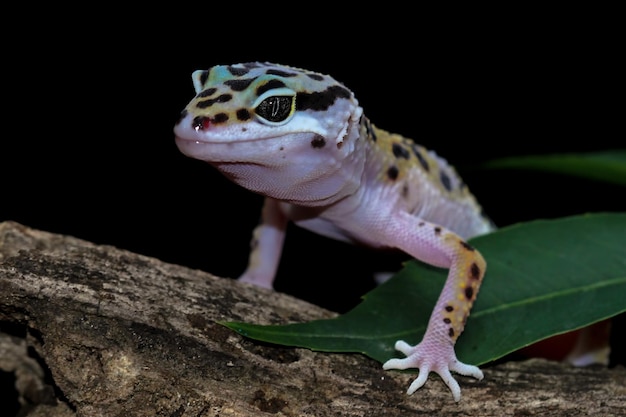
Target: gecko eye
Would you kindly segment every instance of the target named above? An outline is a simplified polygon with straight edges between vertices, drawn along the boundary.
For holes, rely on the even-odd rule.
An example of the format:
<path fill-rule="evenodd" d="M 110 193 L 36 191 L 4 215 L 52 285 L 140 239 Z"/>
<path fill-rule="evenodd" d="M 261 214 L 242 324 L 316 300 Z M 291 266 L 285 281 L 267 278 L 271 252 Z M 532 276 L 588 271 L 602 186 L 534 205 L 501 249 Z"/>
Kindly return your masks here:
<path fill-rule="evenodd" d="M 289 88 L 285 87 L 269 89 L 259 96 L 252 105 L 251 107 L 255 109 L 256 116 L 261 123 L 276 126 L 285 124 L 295 115 L 295 110 L 296 92 Z"/>
<path fill-rule="evenodd" d="M 267 121 L 273 123 L 278 123 L 286 121 L 293 112 L 294 106 L 294 96 L 271 96 L 262 100 L 256 107 L 256 114 Z"/>

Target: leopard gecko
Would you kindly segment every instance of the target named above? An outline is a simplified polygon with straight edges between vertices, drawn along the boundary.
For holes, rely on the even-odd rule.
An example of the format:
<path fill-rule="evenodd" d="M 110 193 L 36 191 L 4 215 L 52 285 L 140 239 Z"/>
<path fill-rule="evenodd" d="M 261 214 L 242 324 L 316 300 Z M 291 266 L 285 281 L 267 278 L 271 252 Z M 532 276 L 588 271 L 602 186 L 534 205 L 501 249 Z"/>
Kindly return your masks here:
<path fill-rule="evenodd" d="M 230 65 L 220 65 L 193 72 L 192 77 L 196 95 L 184 109 L 174 128 L 176 144 L 183 154 L 210 163 L 233 182 L 264 196 L 261 223 L 254 229 L 248 266 L 239 280 L 271 289 L 279 261 L 288 222 L 331 238 L 378 248 L 396 248 L 427 264 L 450 270 L 421 342 L 414 347 L 399 339 L 394 347 L 406 357 L 390 359 L 382 365 L 384 369 L 419 368 L 419 374 L 406 391 L 411 394 L 425 383 L 430 372 L 438 373 L 451 391 L 455 402 L 460 400 L 462 390 L 450 371 L 482 380 L 483 374 L 479 367 L 459 362 L 453 346 L 462 332 L 486 270 L 486 260 L 464 239 L 492 231 L 494 227 L 452 166 L 433 152 L 402 136 L 382 130 L 370 122 L 350 90 L 330 76 L 303 69 L 270 63 L 252 62 Z"/>

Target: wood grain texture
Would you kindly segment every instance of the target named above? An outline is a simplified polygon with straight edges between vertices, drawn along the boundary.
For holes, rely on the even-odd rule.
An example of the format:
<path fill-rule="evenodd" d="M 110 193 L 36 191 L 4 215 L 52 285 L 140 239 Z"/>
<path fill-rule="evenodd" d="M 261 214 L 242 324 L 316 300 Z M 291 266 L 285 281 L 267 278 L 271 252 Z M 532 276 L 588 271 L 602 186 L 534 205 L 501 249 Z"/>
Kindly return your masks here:
<path fill-rule="evenodd" d="M 207 416 L 405 416 L 409 415 L 506 416 L 535 415 L 547 416 L 626 415 L 626 370 L 622 367 L 611 369 L 600 367 L 577 368 L 543 360 L 504 363 L 483 368 L 486 378 L 480 382 L 459 376 L 463 397 L 460 403 L 455 403 L 445 385 L 435 376 L 413 396 L 404 393 L 415 374 L 383 371 L 380 364 L 358 354 L 331 354 L 264 344 L 245 339 L 216 322 L 230 320 L 260 323 L 284 323 L 331 317 L 335 314 L 286 295 L 260 289 L 109 246 L 100 246 L 71 237 L 35 230 L 14 222 L 0 223 L 0 361 L 0 370 L 16 375 L 22 400 L 32 416 Z"/>

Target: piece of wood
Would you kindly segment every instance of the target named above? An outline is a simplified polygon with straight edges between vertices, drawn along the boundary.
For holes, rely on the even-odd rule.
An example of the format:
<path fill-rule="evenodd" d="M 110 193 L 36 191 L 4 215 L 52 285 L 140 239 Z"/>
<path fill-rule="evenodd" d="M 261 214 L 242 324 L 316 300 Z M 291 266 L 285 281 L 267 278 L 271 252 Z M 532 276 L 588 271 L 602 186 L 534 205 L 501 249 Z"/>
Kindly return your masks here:
<path fill-rule="evenodd" d="M 232 416 L 402 416 L 415 415 L 504 416 L 537 415 L 545 416 L 626 415 L 626 370 L 622 367 L 611 369 L 599 366 L 580 368 L 542 360 L 506 363 L 483 368 L 486 379 L 479 381 L 459 376 L 463 397 L 457 404 L 439 378 L 432 375 L 426 385 L 410 397 L 405 392 L 415 374 L 383 371 L 379 363 L 357 354 L 331 354 L 265 344 L 246 339 L 217 323 L 232 320 L 259 323 L 286 323 L 333 317 L 333 313 L 283 294 L 269 291 L 108 246 L 100 246 L 75 238 L 35 230 L 13 222 L 0 223 L 0 332 L 0 352 L 7 352 L 0 361 L 0 370 L 16 374 L 22 400 L 32 408 L 33 415 L 64 416 L 188 416 L 199 417 Z M 44 365 L 38 372 L 35 360 Z"/>

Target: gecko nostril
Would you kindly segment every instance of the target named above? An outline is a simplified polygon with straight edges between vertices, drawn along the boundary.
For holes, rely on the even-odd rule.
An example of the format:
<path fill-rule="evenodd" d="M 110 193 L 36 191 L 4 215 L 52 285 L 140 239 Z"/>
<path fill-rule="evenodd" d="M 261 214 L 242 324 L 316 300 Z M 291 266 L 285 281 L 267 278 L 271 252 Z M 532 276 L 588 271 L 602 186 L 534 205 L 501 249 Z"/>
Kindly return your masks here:
<path fill-rule="evenodd" d="M 198 116 L 194 118 L 192 122 L 192 126 L 196 131 L 201 130 L 205 130 L 209 128 L 210 124 L 211 123 L 209 118 L 207 117 L 202 116 Z"/>

